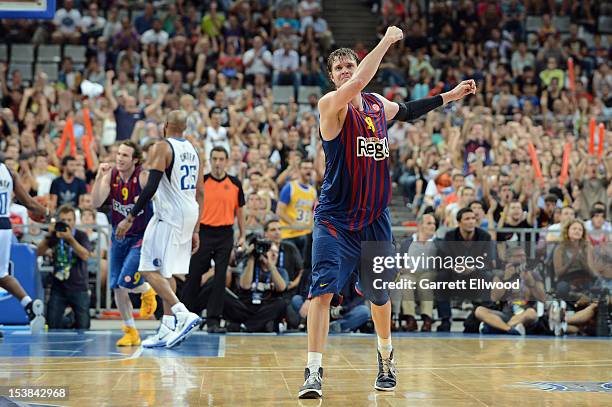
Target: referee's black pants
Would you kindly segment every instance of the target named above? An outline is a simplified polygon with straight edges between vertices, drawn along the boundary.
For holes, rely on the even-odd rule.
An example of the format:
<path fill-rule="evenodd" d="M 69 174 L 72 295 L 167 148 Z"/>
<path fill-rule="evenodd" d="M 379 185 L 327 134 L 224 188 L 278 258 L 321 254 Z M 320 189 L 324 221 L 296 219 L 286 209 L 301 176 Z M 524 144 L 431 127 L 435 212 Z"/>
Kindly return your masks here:
<path fill-rule="evenodd" d="M 208 302 L 207 309 L 207 319 L 217 319 L 221 318 L 223 311 L 227 266 L 228 266 L 233 245 L 233 226 L 227 226 L 214 227 L 202 225 L 199 232 L 200 240 L 200 246 L 198 250 L 191 258 L 188 277 L 182 292 L 183 302 L 188 309 L 192 310 L 197 308 L 198 297 L 201 287 L 201 281 L 202 275 L 210 268 L 211 258 L 215 263 L 215 270 L 212 288 Z"/>

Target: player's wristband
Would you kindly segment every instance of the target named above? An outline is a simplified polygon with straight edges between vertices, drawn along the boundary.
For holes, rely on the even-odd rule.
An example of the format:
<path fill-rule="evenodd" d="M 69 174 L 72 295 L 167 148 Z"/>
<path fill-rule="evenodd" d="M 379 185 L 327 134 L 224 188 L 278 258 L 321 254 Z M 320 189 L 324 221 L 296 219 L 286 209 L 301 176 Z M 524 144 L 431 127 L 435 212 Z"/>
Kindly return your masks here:
<path fill-rule="evenodd" d="M 158 170 L 152 169 L 154 170 L 149 170 L 149 174 L 147 182 L 134 206 L 130 212 L 132 217 L 136 217 L 145 207 L 148 204 L 155 194 L 163 175 L 163 172 Z"/>

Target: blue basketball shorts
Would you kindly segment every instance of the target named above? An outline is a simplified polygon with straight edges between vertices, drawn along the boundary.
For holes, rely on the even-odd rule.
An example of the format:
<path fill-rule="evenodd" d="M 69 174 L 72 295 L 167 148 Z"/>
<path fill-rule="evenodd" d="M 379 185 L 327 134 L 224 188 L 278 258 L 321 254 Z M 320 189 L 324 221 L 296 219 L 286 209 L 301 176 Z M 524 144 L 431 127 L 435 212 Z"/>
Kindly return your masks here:
<path fill-rule="evenodd" d="M 137 236 L 129 237 L 126 236 L 123 240 L 116 240 L 114 232 L 111 239 L 110 260 L 110 288 L 122 288 L 133 289 L 143 284 L 145 280 L 138 271 L 141 253 L 142 237 Z"/>
<path fill-rule="evenodd" d="M 361 258 L 361 242 L 387 242 L 391 243 L 393 239 L 389 212 L 386 208 L 379 217 L 368 226 L 359 231 L 351 231 L 346 228 L 338 227 L 328 220 L 316 218 L 314 223 L 313 234 L 312 259 L 312 280 L 309 294 L 310 298 L 330 293 L 339 294 L 347 283 L 352 273 L 359 273 Z M 377 305 L 383 305 L 390 299 L 387 290 L 362 290 L 367 299 Z M 360 280 L 364 280 L 364 276 L 360 276 Z"/>

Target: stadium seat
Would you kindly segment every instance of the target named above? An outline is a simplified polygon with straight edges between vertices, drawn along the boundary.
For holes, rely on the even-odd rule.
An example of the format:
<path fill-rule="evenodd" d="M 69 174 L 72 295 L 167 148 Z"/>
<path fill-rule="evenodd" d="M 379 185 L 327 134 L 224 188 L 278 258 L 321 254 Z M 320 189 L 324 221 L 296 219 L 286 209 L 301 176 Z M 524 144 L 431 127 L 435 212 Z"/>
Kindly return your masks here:
<path fill-rule="evenodd" d="M 272 90 L 274 103 L 277 104 L 284 104 L 289 103 L 291 99 L 294 95 L 294 88 L 291 86 L 273 86 Z"/>
<path fill-rule="evenodd" d="M 535 16 L 527 16 L 526 21 L 526 25 L 525 25 L 527 33 L 528 32 L 536 32 L 540 29 L 542 25 L 542 21 L 541 17 Z"/>
<path fill-rule="evenodd" d="M 21 71 L 22 79 L 26 81 L 30 81 L 33 79 L 32 70 L 32 64 L 30 63 L 11 63 L 10 66 L 10 71 L 11 73 L 17 70 Z"/>
<path fill-rule="evenodd" d="M 598 22 L 598 27 L 599 31 L 603 33 L 610 34 L 612 33 L 612 17 L 610 16 L 600 16 Z"/>
<path fill-rule="evenodd" d="M 52 62 L 57 63 L 61 61 L 61 47 L 58 45 L 39 45 L 37 51 L 37 57 L 36 61 L 39 63 L 45 63 Z"/>
<path fill-rule="evenodd" d="M 569 32 L 570 21 L 570 17 L 568 16 L 554 16 L 552 20 L 553 25 L 559 32 L 564 33 Z"/>
<path fill-rule="evenodd" d="M 0 44 L 0 62 L 8 62 L 8 46 L 5 44 Z"/>
<path fill-rule="evenodd" d="M 300 86 L 298 93 L 298 103 L 302 104 L 303 103 L 308 103 L 308 99 L 311 94 L 316 94 L 319 98 L 321 94 L 321 90 L 319 86 Z"/>
<path fill-rule="evenodd" d="M 64 57 L 71 57 L 74 64 L 84 64 L 86 61 L 85 53 L 86 55 L 86 47 L 78 45 L 66 45 L 64 48 Z"/>
<path fill-rule="evenodd" d="M 34 63 L 34 46 L 31 44 L 15 44 L 11 46 L 11 63 Z"/>
<path fill-rule="evenodd" d="M 57 63 L 49 62 L 47 63 L 37 63 L 35 68 L 35 72 L 36 74 L 41 71 L 47 74 L 49 82 L 50 81 L 57 81 L 59 76 L 59 71 Z"/>

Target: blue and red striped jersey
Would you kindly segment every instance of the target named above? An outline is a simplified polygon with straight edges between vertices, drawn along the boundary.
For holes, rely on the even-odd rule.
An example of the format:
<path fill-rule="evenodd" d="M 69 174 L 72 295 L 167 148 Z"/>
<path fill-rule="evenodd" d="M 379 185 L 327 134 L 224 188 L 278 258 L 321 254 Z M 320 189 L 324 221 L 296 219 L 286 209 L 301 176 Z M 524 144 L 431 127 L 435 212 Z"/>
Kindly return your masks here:
<path fill-rule="evenodd" d="M 139 178 L 142 168 L 141 166 L 137 166 L 129 179 L 124 182 L 116 168 L 112 169 L 110 181 L 111 185 L 109 197 L 111 208 L 111 222 L 114 229 L 127 215 L 131 211 L 137 200 L 141 192 L 141 188 Z M 145 209 L 135 217 L 133 224 L 126 234 L 129 236 L 143 236 L 147 224 L 152 214 L 152 205 L 150 202 Z"/>
<path fill-rule="evenodd" d="M 362 93 L 363 112 L 349 104 L 345 120 L 339 135 L 334 140 L 322 142 L 326 158 L 326 168 L 318 206 L 315 211 L 315 218 L 332 222 L 336 226 L 344 227 L 353 231 L 360 230 L 375 221 L 387 206 L 391 198 L 391 181 L 389 171 L 389 149 L 387 127 L 383 103 L 375 95 Z"/>

